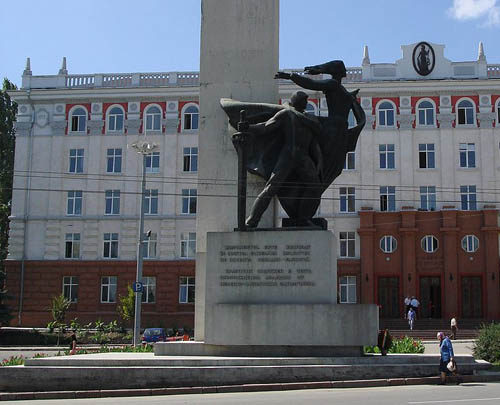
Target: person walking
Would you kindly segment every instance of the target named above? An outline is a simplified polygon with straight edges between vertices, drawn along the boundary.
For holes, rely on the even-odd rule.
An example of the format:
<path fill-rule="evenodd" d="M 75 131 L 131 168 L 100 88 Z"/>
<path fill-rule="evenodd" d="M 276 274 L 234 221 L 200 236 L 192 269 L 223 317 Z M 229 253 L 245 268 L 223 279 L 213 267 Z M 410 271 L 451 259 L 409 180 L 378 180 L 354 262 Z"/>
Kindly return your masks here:
<path fill-rule="evenodd" d="M 404 300 L 405 309 L 404 316 L 405 320 L 407 318 L 408 310 L 409 312 L 411 302 L 411 298 L 409 296 L 405 296 L 407 297 Z"/>
<path fill-rule="evenodd" d="M 458 330 L 458 326 L 457 321 L 455 317 L 452 317 L 451 322 L 450 320 L 451 335 L 451 339 L 454 340 L 456 339 L 457 332 Z"/>
<path fill-rule="evenodd" d="M 454 357 L 454 353 L 452 344 L 449 338 L 445 336 L 443 332 L 438 332 L 437 337 L 440 347 L 440 363 L 439 367 L 440 375 L 440 384 L 442 385 L 446 384 L 446 375 L 451 373 L 455 374 L 456 370 L 456 363 Z"/>
<path fill-rule="evenodd" d="M 73 332 L 71 336 L 70 351 L 69 355 L 75 355 L 77 350 L 76 345 L 77 347 L 77 339 L 75 333 Z"/>
<path fill-rule="evenodd" d="M 407 317 L 410 329 L 411 330 L 413 330 L 414 324 L 416 317 L 416 313 L 412 306 L 408 312 L 408 313 Z"/>

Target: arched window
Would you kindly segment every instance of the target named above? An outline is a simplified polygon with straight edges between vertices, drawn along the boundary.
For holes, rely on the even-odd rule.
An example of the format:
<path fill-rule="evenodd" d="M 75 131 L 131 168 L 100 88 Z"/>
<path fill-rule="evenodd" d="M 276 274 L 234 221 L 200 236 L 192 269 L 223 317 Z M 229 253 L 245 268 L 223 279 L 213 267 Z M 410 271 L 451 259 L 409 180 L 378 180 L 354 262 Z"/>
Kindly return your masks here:
<path fill-rule="evenodd" d="M 384 101 L 379 104 L 378 110 L 378 127 L 393 127 L 395 124 L 395 107 L 390 101 Z"/>
<path fill-rule="evenodd" d="M 457 125 L 474 125 L 474 106 L 473 102 L 467 99 L 462 99 L 457 105 Z"/>
<path fill-rule="evenodd" d="M 462 240 L 462 246 L 463 250 L 469 253 L 472 253 L 477 251 L 479 246 L 479 242 L 478 238 L 474 235 L 466 235 Z"/>
<path fill-rule="evenodd" d="M 383 236 L 380 240 L 380 249 L 385 253 L 393 253 L 397 248 L 397 239 L 390 235 L 385 235 L 387 236 Z"/>
<path fill-rule="evenodd" d="M 422 238 L 421 242 L 421 246 L 423 250 L 427 253 L 434 253 L 438 248 L 438 241 L 436 237 L 432 235 L 427 235 Z"/>
<path fill-rule="evenodd" d="M 72 110 L 71 115 L 71 132 L 86 132 L 87 111 L 82 107 L 77 107 Z"/>
<path fill-rule="evenodd" d="M 149 107 L 146 111 L 145 115 L 145 119 L 146 123 L 145 128 L 146 131 L 160 131 L 161 129 L 161 122 L 162 114 L 161 109 L 157 106 L 153 106 Z"/>
<path fill-rule="evenodd" d="M 417 107 L 418 126 L 434 126 L 435 122 L 435 110 L 434 106 L 430 101 L 424 100 L 419 103 Z"/>
<path fill-rule="evenodd" d="M 195 105 L 189 105 L 184 109 L 183 114 L 183 130 L 196 130 L 198 129 L 199 119 L 199 110 L 197 106 Z"/>
<path fill-rule="evenodd" d="M 113 106 L 115 107 L 110 108 L 108 112 L 108 123 L 107 130 L 110 132 L 121 132 L 123 131 L 124 123 L 124 112 L 122 108 L 118 106 Z"/>
<path fill-rule="evenodd" d="M 316 107 L 313 102 L 308 102 L 305 111 L 305 113 L 313 115 L 317 115 L 317 111 Z"/>

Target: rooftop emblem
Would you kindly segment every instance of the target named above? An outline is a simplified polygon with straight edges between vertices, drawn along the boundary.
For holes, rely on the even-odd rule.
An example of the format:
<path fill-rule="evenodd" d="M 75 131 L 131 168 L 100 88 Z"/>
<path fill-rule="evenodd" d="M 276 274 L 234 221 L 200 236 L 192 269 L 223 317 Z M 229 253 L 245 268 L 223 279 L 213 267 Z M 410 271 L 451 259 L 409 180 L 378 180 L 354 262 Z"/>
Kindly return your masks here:
<path fill-rule="evenodd" d="M 414 68 L 417 73 L 422 76 L 425 76 L 429 74 L 433 71 L 435 64 L 435 54 L 433 49 L 429 43 L 425 42 L 419 42 L 415 47 L 413 51 L 413 55 L 412 59 Z"/>

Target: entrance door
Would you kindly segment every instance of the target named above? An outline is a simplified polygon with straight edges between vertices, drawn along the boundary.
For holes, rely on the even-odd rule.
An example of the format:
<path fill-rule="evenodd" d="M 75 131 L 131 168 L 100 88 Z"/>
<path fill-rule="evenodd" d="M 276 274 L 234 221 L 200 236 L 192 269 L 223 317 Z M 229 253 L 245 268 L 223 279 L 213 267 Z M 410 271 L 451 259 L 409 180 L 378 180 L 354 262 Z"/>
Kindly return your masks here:
<path fill-rule="evenodd" d="M 378 302 L 381 307 L 380 310 L 380 318 L 396 318 L 400 317 L 398 305 L 399 299 L 399 279 L 396 277 L 378 277 Z"/>
<path fill-rule="evenodd" d="M 462 318 L 482 318 L 482 286 L 481 277 L 474 276 L 476 277 L 462 277 Z"/>
<path fill-rule="evenodd" d="M 441 318 L 441 281 L 440 277 L 420 277 L 420 302 L 421 304 L 419 308 L 421 318 Z"/>

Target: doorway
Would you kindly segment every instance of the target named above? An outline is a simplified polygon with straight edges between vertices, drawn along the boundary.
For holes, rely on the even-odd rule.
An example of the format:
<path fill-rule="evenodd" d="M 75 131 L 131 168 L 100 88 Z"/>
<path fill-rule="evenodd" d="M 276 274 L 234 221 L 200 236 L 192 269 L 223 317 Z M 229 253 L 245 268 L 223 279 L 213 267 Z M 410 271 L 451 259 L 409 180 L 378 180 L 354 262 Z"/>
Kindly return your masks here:
<path fill-rule="evenodd" d="M 399 281 L 398 277 L 378 277 L 378 302 L 380 306 L 380 318 L 399 318 L 400 316 L 398 302 L 399 304 Z"/>
<path fill-rule="evenodd" d="M 470 277 L 462 277 L 462 283 L 461 281 L 462 289 L 462 318 L 482 318 L 482 281 L 481 277 L 477 276 L 472 276 Z"/>
<path fill-rule="evenodd" d="M 420 280 L 420 314 L 419 314 L 421 318 L 441 318 L 441 277 L 421 277 Z"/>

